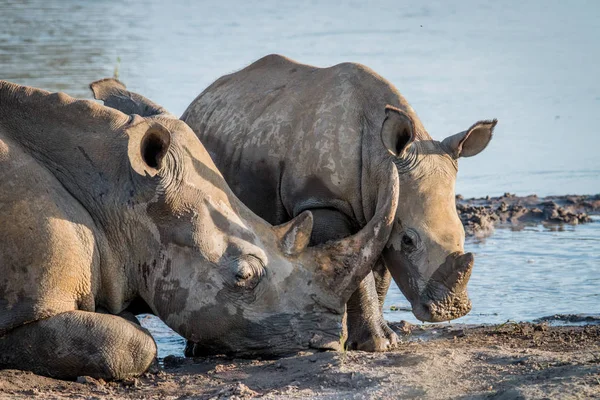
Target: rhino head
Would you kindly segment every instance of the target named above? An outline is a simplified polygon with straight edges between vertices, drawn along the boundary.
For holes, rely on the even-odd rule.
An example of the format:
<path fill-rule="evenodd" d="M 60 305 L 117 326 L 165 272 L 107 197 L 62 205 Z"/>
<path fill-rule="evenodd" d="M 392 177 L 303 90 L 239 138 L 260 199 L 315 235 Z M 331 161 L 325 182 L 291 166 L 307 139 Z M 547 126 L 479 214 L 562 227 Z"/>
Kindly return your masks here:
<path fill-rule="evenodd" d="M 263 355 L 276 356 L 311 347 L 334 349 L 338 348 L 344 305 L 359 283 L 369 272 L 386 242 L 391 230 L 396 199 L 381 191 L 382 207 L 368 225 L 354 236 L 318 247 L 307 247 L 312 229 L 312 216 L 308 211 L 283 225 L 273 227 L 255 215 L 233 195 L 204 148 L 190 128 L 179 120 L 154 118 L 151 126 L 160 127 L 144 131 L 142 139 L 133 145 L 138 153 L 139 174 L 152 175 L 159 182 L 156 199 L 147 205 L 148 215 L 155 224 L 160 237 L 159 254 L 152 268 L 139 267 L 138 284 L 141 296 L 166 323 L 187 339 L 198 343 L 204 353 L 230 353 L 238 355 Z M 391 169 L 388 182 L 393 188 L 397 187 L 397 172 Z"/>
<path fill-rule="evenodd" d="M 383 257 L 395 281 L 412 306 L 414 315 L 421 321 L 438 322 L 458 318 L 468 313 L 472 309 L 466 287 L 474 265 L 473 253 L 464 253 L 465 232 L 457 214 L 455 202 L 455 184 L 458 167 L 457 160 L 461 157 L 471 157 L 481 152 L 488 144 L 491 139 L 497 120 L 477 122 L 467 130 L 449 137 L 440 142 L 431 139 L 410 107 L 406 111 L 387 105 L 381 132 L 381 139 L 398 170 L 400 178 L 400 191 L 395 224 L 388 243 L 383 252 Z"/>
<path fill-rule="evenodd" d="M 228 353 L 238 356 L 280 356 L 304 349 L 339 349 L 341 325 L 347 301 L 377 260 L 391 233 L 398 196 L 398 174 L 391 165 L 379 194 L 380 206 L 371 221 L 358 233 L 348 238 L 314 247 L 308 247 L 312 229 L 312 216 L 309 211 L 280 226 L 272 226 L 251 212 L 232 192 L 194 132 L 183 122 L 165 115 L 142 117 L 136 114 L 125 132 L 128 139 L 128 157 L 136 186 L 148 192 L 146 203 L 130 205 L 147 216 L 147 228 L 152 234 L 145 240 L 150 248 L 138 261 L 132 276 L 139 295 L 165 323 L 188 340 L 198 343 L 195 354 Z M 115 109 L 102 107 L 114 113 L 126 115 Z"/>

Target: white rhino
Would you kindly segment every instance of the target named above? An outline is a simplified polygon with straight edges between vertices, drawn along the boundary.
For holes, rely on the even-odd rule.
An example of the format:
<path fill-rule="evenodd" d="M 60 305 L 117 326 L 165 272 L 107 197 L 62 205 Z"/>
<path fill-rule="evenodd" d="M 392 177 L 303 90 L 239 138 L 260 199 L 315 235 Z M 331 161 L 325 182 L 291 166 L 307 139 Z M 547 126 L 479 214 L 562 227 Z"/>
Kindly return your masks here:
<path fill-rule="evenodd" d="M 252 210 L 271 223 L 280 224 L 310 209 L 315 217 L 311 245 L 348 236 L 367 224 L 379 205 L 378 193 L 387 188 L 381 185 L 389 167 L 393 164 L 400 174 L 400 190 L 394 228 L 379 262 L 347 304 L 348 347 L 366 350 L 384 350 L 397 341 L 396 336 L 383 320 L 382 305 L 390 283 L 389 269 L 398 285 L 411 304 L 414 315 L 420 320 L 436 322 L 457 318 L 469 312 L 472 306 L 465 289 L 474 264 L 473 254 L 464 252 L 464 230 L 456 212 L 454 191 L 458 158 L 476 155 L 488 145 L 497 121 L 479 121 L 466 130 L 440 142 L 432 139 L 409 104 L 392 85 L 367 67 L 348 62 L 325 69 L 304 65 L 278 55 L 269 55 L 235 73 L 221 77 L 194 100 L 181 117 L 195 132 L 204 144 L 235 194 Z M 140 95 L 127 91 L 123 83 L 108 79 L 91 84 L 96 97 L 109 106 L 143 115 L 172 116 L 163 108 Z"/>
<path fill-rule="evenodd" d="M 221 352 L 244 356 L 278 356 L 309 348 L 338 349 L 345 303 L 371 269 L 391 232 L 397 199 L 398 177 L 393 168 L 381 175 L 380 205 L 371 221 L 354 236 L 314 248 L 307 248 L 314 219 L 309 211 L 275 228 L 254 214 L 235 197 L 195 134 L 183 122 L 168 118 L 131 116 L 93 102 L 0 81 L 0 367 L 25 369 L 62 379 L 85 375 L 101 378 L 122 378 L 144 372 L 156 357 L 156 345 L 148 332 L 126 318 L 142 310 L 152 312 L 185 338 L 199 343 L 205 352 Z"/>

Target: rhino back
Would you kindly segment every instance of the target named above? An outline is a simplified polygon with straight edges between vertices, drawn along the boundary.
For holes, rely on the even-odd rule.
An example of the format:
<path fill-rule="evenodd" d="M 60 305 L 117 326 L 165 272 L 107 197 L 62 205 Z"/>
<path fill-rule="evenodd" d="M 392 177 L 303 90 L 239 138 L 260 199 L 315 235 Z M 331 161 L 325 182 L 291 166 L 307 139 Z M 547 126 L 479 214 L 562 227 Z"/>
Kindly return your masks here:
<path fill-rule="evenodd" d="M 379 136 L 385 105 L 390 104 L 413 112 L 409 105 L 393 86 L 367 67 L 352 63 L 344 63 L 328 68 L 319 68 L 299 63 L 278 55 L 270 55 L 259 60 L 240 71 L 220 78 L 195 99 L 181 118 L 197 133 L 237 196 L 258 214 L 272 223 L 281 223 L 307 209 L 316 208 L 336 208 L 361 225 L 366 222 L 363 205 L 363 198 L 373 198 L 372 188 L 363 188 L 365 168 L 372 171 L 385 155 Z"/>
<path fill-rule="evenodd" d="M 92 311 L 94 307 L 94 291 L 98 284 L 94 279 L 94 269 L 98 267 L 98 256 L 95 244 L 95 230 L 90 216 L 49 171 L 5 134 L 0 126 L 0 325 L 0 335 L 17 326 L 63 312 L 78 309 Z"/>

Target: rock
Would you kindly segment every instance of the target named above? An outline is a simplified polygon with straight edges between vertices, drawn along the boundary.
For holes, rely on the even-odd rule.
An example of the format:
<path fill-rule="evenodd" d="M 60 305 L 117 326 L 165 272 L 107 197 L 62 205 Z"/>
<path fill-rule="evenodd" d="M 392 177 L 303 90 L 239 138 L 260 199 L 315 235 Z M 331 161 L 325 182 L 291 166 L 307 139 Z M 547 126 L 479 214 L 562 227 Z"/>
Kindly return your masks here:
<path fill-rule="evenodd" d="M 81 376 L 77 377 L 76 382 L 82 384 L 87 384 L 91 385 L 100 386 L 105 384 L 104 380 L 100 379 L 98 380 L 92 377 L 88 376 Z"/>
<path fill-rule="evenodd" d="M 128 378 L 130 379 L 123 380 L 123 384 L 128 387 L 139 388 L 140 386 L 140 384 L 139 379 L 135 378 Z"/>
<path fill-rule="evenodd" d="M 259 394 L 241 382 L 236 383 L 228 386 L 219 391 L 215 396 L 211 397 L 211 399 L 243 399 L 256 397 Z"/>
<path fill-rule="evenodd" d="M 404 334 L 407 335 L 411 333 L 415 328 L 415 325 L 412 324 L 406 321 L 403 320 L 399 322 L 397 326 L 399 331 Z"/>

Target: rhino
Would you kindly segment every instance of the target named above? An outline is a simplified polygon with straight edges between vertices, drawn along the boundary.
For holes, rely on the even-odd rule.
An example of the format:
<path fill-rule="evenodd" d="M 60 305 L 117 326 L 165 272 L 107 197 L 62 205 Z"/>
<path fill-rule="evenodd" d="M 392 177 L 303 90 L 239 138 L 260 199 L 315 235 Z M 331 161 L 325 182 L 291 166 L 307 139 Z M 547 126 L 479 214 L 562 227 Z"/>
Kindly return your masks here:
<path fill-rule="evenodd" d="M 58 378 L 70 379 L 83 375 L 107 379 L 121 379 L 146 372 L 156 356 L 156 345 L 149 333 L 135 322 L 134 313 L 151 312 L 188 340 L 199 343 L 197 351 L 253 357 L 275 357 L 309 349 L 338 349 L 345 304 L 372 268 L 391 233 L 397 200 L 398 174 L 393 168 L 383 175 L 378 208 L 370 222 L 355 235 L 316 247 L 308 247 L 314 222 L 309 210 L 275 227 L 252 212 L 232 192 L 194 132 L 185 123 L 171 118 L 130 115 L 89 100 L 77 100 L 66 95 L 0 81 L 0 367 L 23 369 Z"/>
<path fill-rule="evenodd" d="M 391 280 L 390 273 L 406 298 L 410 301 L 414 315 L 421 321 L 439 322 L 461 317 L 470 311 L 471 305 L 466 288 L 474 263 L 474 254 L 464 252 L 464 230 L 455 208 L 455 182 L 458 169 L 457 158 L 474 156 L 482 151 L 491 139 L 497 120 L 480 120 L 466 130 L 440 141 L 433 140 L 410 105 L 394 86 L 367 67 L 354 63 L 343 63 L 326 69 L 305 65 L 279 55 L 269 55 L 239 71 L 219 78 L 194 100 L 181 117 L 198 135 L 235 194 L 252 210 L 272 224 L 281 224 L 308 210 L 313 213 L 314 223 L 310 246 L 349 236 L 366 225 L 379 206 L 378 193 L 386 188 L 380 185 L 391 164 L 400 174 L 400 189 L 393 230 L 379 260 L 347 304 L 348 348 L 371 351 L 382 351 L 396 345 L 398 338 L 383 319 L 382 306 Z M 123 83 L 113 79 L 106 79 L 91 84 L 94 95 L 108 106 L 142 115 L 161 115 L 176 118 L 164 108 L 139 94 L 128 91 Z"/>

